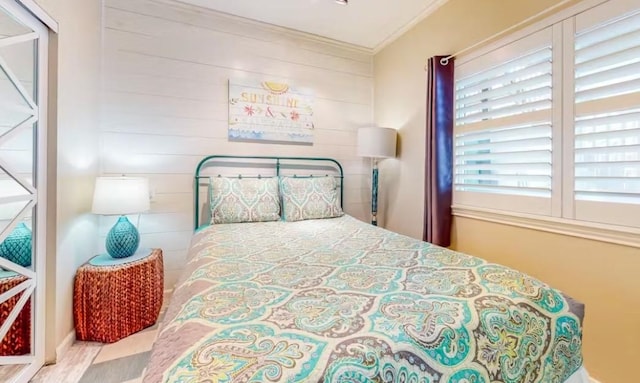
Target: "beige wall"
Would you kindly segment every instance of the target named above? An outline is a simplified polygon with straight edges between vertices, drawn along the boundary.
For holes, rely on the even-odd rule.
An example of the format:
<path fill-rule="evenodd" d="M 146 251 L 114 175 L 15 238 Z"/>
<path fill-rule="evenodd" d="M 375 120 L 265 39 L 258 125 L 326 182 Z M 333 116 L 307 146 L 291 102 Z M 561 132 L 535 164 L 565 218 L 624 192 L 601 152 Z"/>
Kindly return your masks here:
<path fill-rule="evenodd" d="M 637 276 L 640 265 L 640 249 L 628 247 L 533 230 L 457 217 L 454 221 L 453 248 L 471 254 L 524 271 L 563 291 L 586 305 L 583 340 L 585 364 L 590 374 L 604 383 L 627 382 L 637 382 L 637 369 L 635 365 L 640 357 L 640 331 L 640 281 Z"/>
<path fill-rule="evenodd" d="M 72 308 L 73 304 L 73 279 L 77 268 L 97 252 L 97 218 L 89 213 L 95 176 L 98 168 L 98 127 L 101 50 L 101 0 L 36 0 L 59 24 L 59 33 L 56 39 L 58 49 L 57 104 L 57 212 L 56 254 L 47 254 L 49 263 L 55 263 L 55 276 L 50 275 L 54 270 L 49 269 L 48 275 L 55 278 L 55 306 L 48 299 L 47 318 L 55 318 L 54 334 L 48 333 L 47 359 L 51 361 L 53 354 L 52 347 L 58 346 L 73 330 Z"/>
<path fill-rule="evenodd" d="M 592 375 L 605 383 L 637 381 L 634 374 L 634 362 L 640 358 L 638 327 L 640 323 L 640 283 L 634 275 L 640 268 L 640 250 L 631 248 L 474 220 L 457 218 L 454 225 L 454 248 L 525 271 L 563 290 L 586 304 L 584 343 L 585 365 Z M 452 0 L 374 57 L 375 95 L 374 107 L 376 124 L 398 128 L 400 141 L 398 159 L 382 162 L 380 199 L 383 223 L 387 228 L 418 238 L 422 236 L 423 213 L 424 151 L 426 108 L 426 80 L 424 65 L 429 57 L 458 51 L 535 14 L 560 1 L 554 0 Z"/>

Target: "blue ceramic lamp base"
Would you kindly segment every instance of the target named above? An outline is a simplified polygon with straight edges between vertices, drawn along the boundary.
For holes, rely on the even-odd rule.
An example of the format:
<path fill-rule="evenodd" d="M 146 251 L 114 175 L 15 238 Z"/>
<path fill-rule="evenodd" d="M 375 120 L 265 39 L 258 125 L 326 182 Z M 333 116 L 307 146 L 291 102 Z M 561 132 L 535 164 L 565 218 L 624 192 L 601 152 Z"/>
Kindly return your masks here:
<path fill-rule="evenodd" d="M 0 257 L 5 258 L 14 263 L 24 267 L 28 267 L 31 266 L 32 260 L 32 231 L 22 222 L 16 226 L 12 232 L 0 245 Z"/>
<path fill-rule="evenodd" d="M 126 216 L 121 216 L 109 232 L 106 239 L 106 249 L 108 254 L 114 258 L 124 258 L 134 255 L 139 246 L 140 240 L 138 231 L 134 225 L 128 220 Z"/>

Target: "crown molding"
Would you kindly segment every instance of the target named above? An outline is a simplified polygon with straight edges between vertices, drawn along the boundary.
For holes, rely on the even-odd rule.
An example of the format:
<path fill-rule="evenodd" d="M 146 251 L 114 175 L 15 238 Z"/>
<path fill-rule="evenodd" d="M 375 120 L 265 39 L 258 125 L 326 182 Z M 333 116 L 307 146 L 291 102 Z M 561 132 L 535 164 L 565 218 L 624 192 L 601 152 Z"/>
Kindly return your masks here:
<path fill-rule="evenodd" d="M 337 40 L 276 25 L 223 12 L 204 7 L 199 6 L 184 2 L 180 0 L 154 0 L 158 3 L 164 4 L 186 10 L 196 12 L 199 14 L 206 14 L 227 19 L 236 22 L 270 31 L 281 33 L 290 37 L 306 41 L 320 43 L 343 49 L 354 52 L 370 55 L 374 55 L 374 50 L 370 48 Z M 439 1 L 448 1 L 446 0 L 436 0 Z"/>
<path fill-rule="evenodd" d="M 568 6 L 553 13 L 541 15 L 536 19 L 522 25 L 521 27 L 507 33 L 504 31 L 498 33 L 491 39 L 482 44 L 478 43 L 478 47 L 473 49 L 465 48 L 465 52 L 461 54 L 455 55 L 455 65 L 461 65 L 475 58 L 498 49 L 514 41 L 518 40 L 563 21 L 602 4 L 610 0 L 583 0 L 575 4 Z"/>
<path fill-rule="evenodd" d="M 388 36 L 381 42 L 375 46 L 372 50 L 374 55 L 378 53 L 403 35 L 433 13 L 447 2 L 449 0 L 434 0 L 421 12 L 412 19 L 411 21 Z"/>

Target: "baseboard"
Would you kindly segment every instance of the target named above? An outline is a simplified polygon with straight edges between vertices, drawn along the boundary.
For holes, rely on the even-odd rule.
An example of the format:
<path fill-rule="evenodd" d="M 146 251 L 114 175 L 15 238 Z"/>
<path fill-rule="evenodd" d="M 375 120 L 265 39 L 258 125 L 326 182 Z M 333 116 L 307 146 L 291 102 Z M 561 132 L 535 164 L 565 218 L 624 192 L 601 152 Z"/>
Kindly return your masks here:
<path fill-rule="evenodd" d="M 64 339 L 56 349 L 56 363 L 60 361 L 75 341 L 75 337 L 76 335 L 75 330 L 72 330 Z"/>
<path fill-rule="evenodd" d="M 163 294 L 163 306 L 167 306 L 169 302 L 168 303 L 169 299 L 166 299 L 171 297 L 174 291 L 174 289 L 173 288 L 169 289 L 164 289 Z"/>

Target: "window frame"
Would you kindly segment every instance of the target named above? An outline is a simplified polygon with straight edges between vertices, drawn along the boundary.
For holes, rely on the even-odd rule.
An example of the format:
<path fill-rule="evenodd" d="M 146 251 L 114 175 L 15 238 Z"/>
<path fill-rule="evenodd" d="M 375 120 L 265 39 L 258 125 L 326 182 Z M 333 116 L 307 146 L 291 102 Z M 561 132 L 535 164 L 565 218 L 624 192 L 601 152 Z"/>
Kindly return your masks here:
<path fill-rule="evenodd" d="M 553 108 L 552 123 L 552 167 L 553 171 L 551 205 L 550 215 L 545 215 L 523 209 L 519 212 L 502 210 L 510 205 L 501 204 L 502 209 L 493 208 L 490 203 L 475 203 L 476 198 L 482 200 L 484 196 L 476 196 L 470 199 L 454 188 L 453 195 L 452 214 L 457 217 L 469 218 L 571 236 L 601 241 L 640 248 L 640 218 L 636 226 L 629 226 L 589 221 L 584 218 L 615 214 L 630 205 L 607 203 L 613 208 L 608 212 L 601 212 L 601 205 L 576 200 L 574 172 L 575 106 L 574 70 L 576 21 L 584 12 L 608 2 L 612 4 L 613 13 L 621 15 L 629 10 L 629 6 L 618 0 L 586 0 L 513 33 L 495 42 L 456 58 L 456 66 L 466 64 L 548 28 L 552 29 L 553 64 L 552 97 Z M 582 220 L 575 219 L 578 214 Z M 454 137 L 457 130 L 454 125 Z M 610 217 L 603 219 L 611 221 Z"/>

